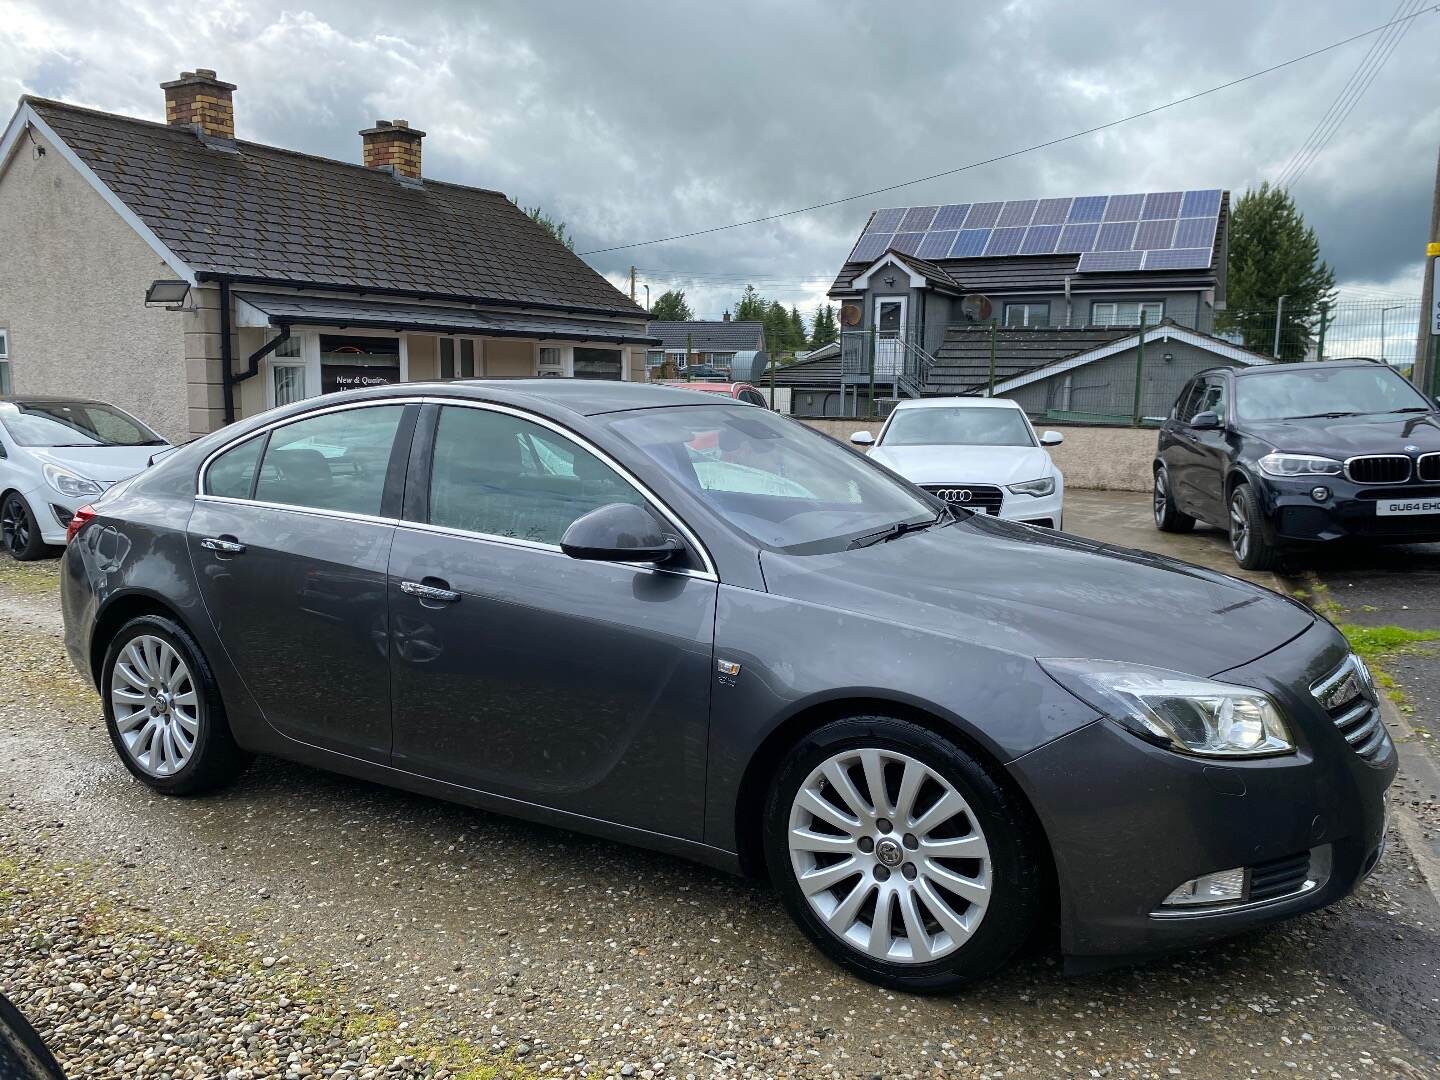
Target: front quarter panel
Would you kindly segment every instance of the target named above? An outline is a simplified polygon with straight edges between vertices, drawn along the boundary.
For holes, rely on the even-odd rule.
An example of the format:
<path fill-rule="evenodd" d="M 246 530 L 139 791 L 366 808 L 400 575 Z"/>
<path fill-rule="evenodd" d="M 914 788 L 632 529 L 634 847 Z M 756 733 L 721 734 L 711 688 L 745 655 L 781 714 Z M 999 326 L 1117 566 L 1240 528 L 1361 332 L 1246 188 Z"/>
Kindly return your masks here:
<path fill-rule="evenodd" d="M 706 843 L 735 852 L 752 838 L 737 836 L 737 820 L 756 808 L 738 805 L 747 796 L 764 798 L 764 788 L 753 789 L 745 780 L 752 761 L 761 769 L 804 731 L 840 714 L 891 710 L 907 716 L 924 715 L 940 732 L 978 748 L 999 765 L 1095 720 L 1096 714 L 1048 678 L 1031 657 L 974 644 L 873 616 L 722 584 L 717 597 L 715 661 L 741 665 L 734 677 L 715 671 L 711 712 Z"/>

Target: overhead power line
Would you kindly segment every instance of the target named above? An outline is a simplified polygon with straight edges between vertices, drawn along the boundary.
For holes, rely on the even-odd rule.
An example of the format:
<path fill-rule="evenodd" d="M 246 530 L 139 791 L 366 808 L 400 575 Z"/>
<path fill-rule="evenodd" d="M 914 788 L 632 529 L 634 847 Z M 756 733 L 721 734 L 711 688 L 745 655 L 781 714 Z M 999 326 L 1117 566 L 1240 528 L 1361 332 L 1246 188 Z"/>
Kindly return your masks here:
<path fill-rule="evenodd" d="M 803 214 L 942 178 L 1058 145 L 1125 124 L 1236 86 L 1305 61 L 1385 30 L 1399 23 L 1412 21 L 1421 15 L 1440 11 L 1440 3 L 1248 74 L 1145 110 L 1059 137 L 956 167 L 862 192 L 772 214 L 649 240 L 609 246 L 578 253 L 585 256 L 648 246 L 715 233 Z"/>
<path fill-rule="evenodd" d="M 1298 183 L 1308 169 L 1320 156 L 1386 64 L 1401 40 L 1413 24 L 1408 18 L 1419 13 L 1417 9 L 1424 0 L 1401 0 L 1392 16 L 1392 24 L 1377 37 L 1302 145 L 1292 157 L 1276 181 L 1276 187 L 1287 189 Z"/>

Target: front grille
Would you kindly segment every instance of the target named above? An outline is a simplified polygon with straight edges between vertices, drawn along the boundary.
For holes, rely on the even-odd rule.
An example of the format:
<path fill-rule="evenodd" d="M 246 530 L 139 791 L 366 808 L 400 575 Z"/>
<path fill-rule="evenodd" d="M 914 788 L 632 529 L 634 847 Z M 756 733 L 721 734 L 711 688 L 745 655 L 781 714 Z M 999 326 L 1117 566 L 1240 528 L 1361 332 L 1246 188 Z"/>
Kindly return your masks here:
<path fill-rule="evenodd" d="M 1417 476 L 1421 481 L 1435 482 L 1440 481 L 1440 453 L 1429 453 L 1421 456 L 1417 459 Z"/>
<path fill-rule="evenodd" d="M 952 503 L 967 509 L 983 512 L 990 515 L 999 515 L 1004 498 L 1002 489 L 994 485 L 962 484 L 958 483 L 947 485 L 922 485 L 924 490 L 948 503 Z"/>
<path fill-rule="evenodd" d="M 1333 672 L 1312 686 L 1312 693 L 1354 751 L 1368 763 L 1377 760 L 1388 745 L 1388 736 L 1381 717 L 1377 699 L 1368 672 L 1358 658 L 1352 654 Z"/>
<path fill-rule="evenodd" d="M 1356 484 L 1381 484 L 1402 483 L 1409 479 L 1411 468 L 1411 459 L 1404 455 L 1377 455 L 1351 458 L 1345 462 L 1344 468 L 1346 477 Z"/>
<path fill-rule="evenodd" d="M 1248 902 L 1256 903 L 1281 897 L 1304 890 L 1310 878 L 1310 852 L 1306 851 L 1294 855 L 1257 864 L 1249 868 L 1249 883 Z"/>

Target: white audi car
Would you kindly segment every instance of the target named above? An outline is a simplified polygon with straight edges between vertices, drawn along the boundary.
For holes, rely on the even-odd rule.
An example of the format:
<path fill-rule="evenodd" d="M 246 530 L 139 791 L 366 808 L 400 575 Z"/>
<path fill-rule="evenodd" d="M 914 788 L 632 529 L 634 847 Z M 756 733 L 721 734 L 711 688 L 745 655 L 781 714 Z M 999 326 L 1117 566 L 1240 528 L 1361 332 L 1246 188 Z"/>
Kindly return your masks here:
<path fill-rule="evenodd" d="M 76 509 L 98 497 L 108 487 L 145 469 L 153 456 L 171 444 L 131 415 L 111 405 L 87 400 L 33 397 L 0 401 L 0 541 L 11 556 L 21 561 L 43 557 L 52 545 L 64 544 L 67 527 Z"/>
<path fill-rule="evenodd" d="M 1063 435 L 1053 430 L 1037 435 L 1023 409 L 1016 402 L 998 398 L 957 397 L 908 400 L 897 405 L 876 437 L 866 430 L 855 433 L 850 442 L 867 449 L 870 457 L 943 500 L 1004 518 L 1057 529 L 1063 526 L 1063 477 L 1045 448 L 1062 443 Z"/>

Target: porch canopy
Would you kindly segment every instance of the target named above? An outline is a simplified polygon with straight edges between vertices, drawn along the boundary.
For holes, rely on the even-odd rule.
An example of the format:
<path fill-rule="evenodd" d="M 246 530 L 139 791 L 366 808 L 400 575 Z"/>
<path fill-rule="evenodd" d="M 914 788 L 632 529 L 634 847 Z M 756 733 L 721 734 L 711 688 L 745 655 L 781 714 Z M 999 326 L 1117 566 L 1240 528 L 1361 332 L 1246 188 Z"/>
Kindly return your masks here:
<path fill-rule="evenodd" d="M 366 328 L 427 333 L 601 342 L 619 345 L 659 345 L 659 339 L 617 323 L 547 314 L 543 315 L 413 303 L 399 303 L 377 299 L 341 298 L 243 291 L 236 291 L 237 321 L 241 326 L 283 326 L 316 325 L 341 328 Z"/>

